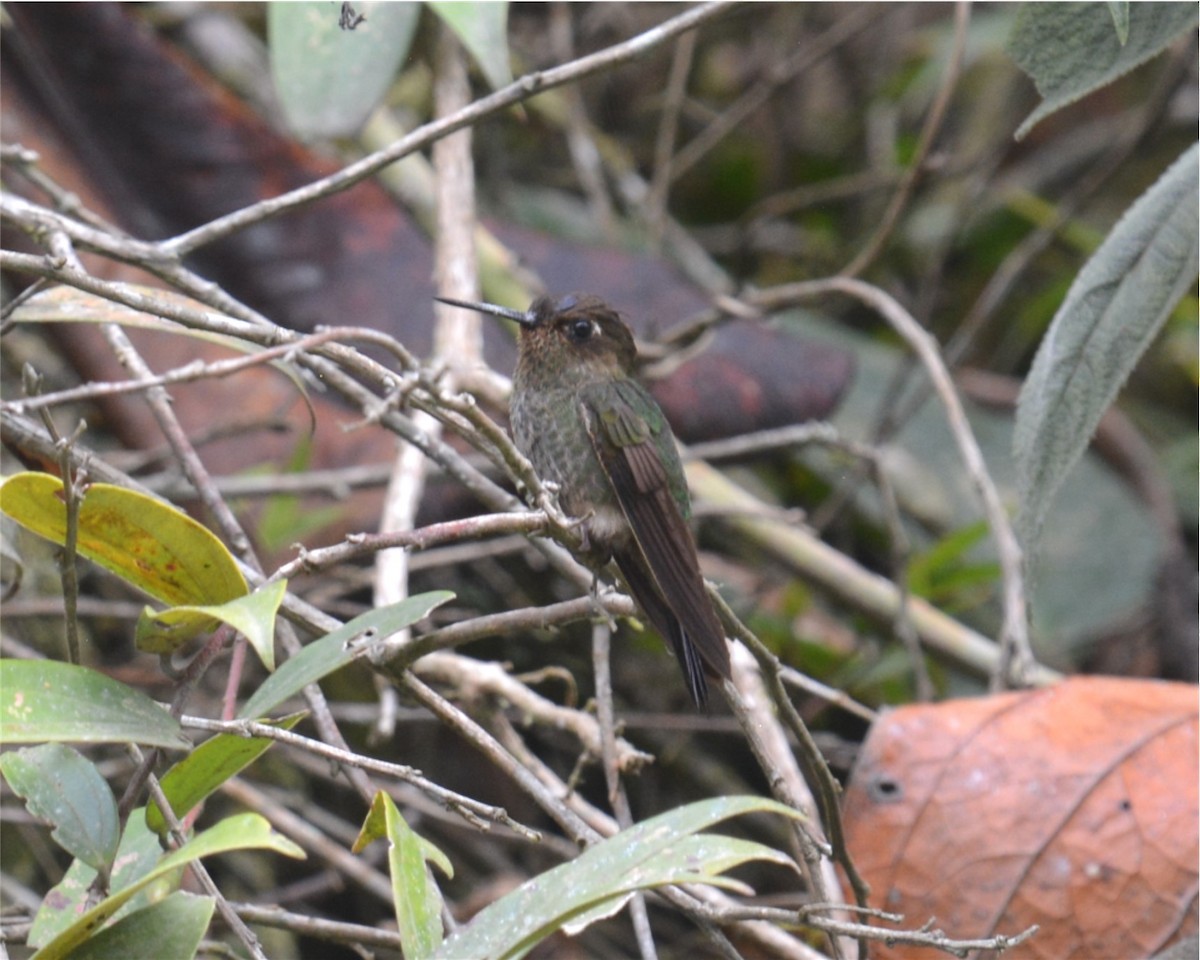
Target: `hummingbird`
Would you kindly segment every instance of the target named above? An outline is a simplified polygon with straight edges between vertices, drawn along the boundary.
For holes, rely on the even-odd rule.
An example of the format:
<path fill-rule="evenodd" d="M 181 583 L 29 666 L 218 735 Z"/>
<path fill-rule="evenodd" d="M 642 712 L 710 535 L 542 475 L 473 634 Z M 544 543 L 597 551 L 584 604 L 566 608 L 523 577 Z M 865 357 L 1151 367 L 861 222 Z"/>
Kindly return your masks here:
<path fill-rule="evenodd" d="M 519 323 L 518 358 L 510 404 L 510 419 L 515 442 L 541 478 L 556 484 L 561 508 L 580 520 L 584 559 L 596 569 L 613 560 L 637 605 L 671 647 L 681 667 L 692 700 L 699 708 L 707 702 L 707 678 L 731 678 L 730 659 L 724 631 L 708 596 L 700 570 L 696 546 L 688 526 L 690 498 L 675 439 L 660 407 L 635 377 L 636 347 L 632 332 L 613 308 L 597 297 L 572 295 L 557 299 L 541 296 L 524 312 L 489 304 L 437 297 L 439 301 Z"/>

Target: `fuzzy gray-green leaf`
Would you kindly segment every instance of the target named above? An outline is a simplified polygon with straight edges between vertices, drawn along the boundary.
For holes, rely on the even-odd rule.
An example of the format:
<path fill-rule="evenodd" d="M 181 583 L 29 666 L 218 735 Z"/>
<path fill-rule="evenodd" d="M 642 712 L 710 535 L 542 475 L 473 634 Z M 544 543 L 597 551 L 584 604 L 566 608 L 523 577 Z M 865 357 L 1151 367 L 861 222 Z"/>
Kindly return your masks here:
<path fill-rule="evenodd" d="M 1129 209 L 1076 278 L 1040 346 L 1018 402 L 1014 442 L 1020 501 L 1018 528 L 1027 551 L 1031 551 L 1055 493 L 1088 444 L 1098 422 L 1180 298 L 1197 281 L 1199 205 L 1197 181 L 1197 146 L 1192 147 Z"/>
<path fill-rule="evenodd" d="M 1158 54 L 1183 33 L 1193 28 L 1197 20 L 1197 4 L 1149 2 L 1129 4 L 1124 18 L 1108 4 L 1092 3 L 1026 3 L 1020 7 L 1008 50 L 1019 67 L 1030 76 L 1043 100 L 1016 132 L 1016 138 L 1021 140 L 1038 121 L 1113 81 Z M 1124 26 L 1124 39 L 1119 35 Z"/>

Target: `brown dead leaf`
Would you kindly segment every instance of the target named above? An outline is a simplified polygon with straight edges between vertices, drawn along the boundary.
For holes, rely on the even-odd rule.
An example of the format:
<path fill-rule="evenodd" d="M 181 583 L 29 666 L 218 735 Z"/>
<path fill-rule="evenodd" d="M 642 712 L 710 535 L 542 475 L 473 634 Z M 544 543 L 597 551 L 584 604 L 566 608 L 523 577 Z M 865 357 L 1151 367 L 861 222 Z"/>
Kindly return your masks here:
<path fill-rule="evenodd" d="M 845 815 L 850 851 L 872 889 L 871 905 L 904 914 L 910 928 L 935 917 L 935 925 L 956 939 L 1013 935 L 1036 923 L 1040 933 L 1006 956 L 1055 959 L 1147 957 L 1197 928 L 1198 838 L 1197 689 L 1187 684 L 1078 677 L 1049 689 L 899 709 L 884 716 L 871 731 L 846 796 Z M 882 946 L 872 956 L 914 958 L 945 956 L 934 951 Z"/>

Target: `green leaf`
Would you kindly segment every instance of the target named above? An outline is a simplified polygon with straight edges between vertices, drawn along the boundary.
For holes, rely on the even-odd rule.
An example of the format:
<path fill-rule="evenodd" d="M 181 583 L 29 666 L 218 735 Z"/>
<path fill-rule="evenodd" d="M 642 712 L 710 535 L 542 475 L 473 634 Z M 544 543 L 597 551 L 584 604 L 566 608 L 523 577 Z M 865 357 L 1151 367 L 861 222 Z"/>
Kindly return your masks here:
<path fill-rule="evenodd" d="M 161 901 L 129 914 L 90 938 L 70 954 L 71 960 L 126 960 L 133 957 L 182 958 L 193 958 L 209 925 L 215 906 L 215 898 L 178 891 Z"/>
<path fill-rule="evenodd" d="M 942 610 L 960 612 L 974 601 L 984 601 L 990 593 L 990 589 L 1000 577 L 999 565 L 993 561 L 972 560 L 968 555 L 985 543 L 990 531 L 985 521 L 978 521 L 950 532 L 927 548 L 913 555 L 907 564 L 906 573 L 910 592 L 932 602 Z"/>
<path fill-rule="evenodd" d="M 197 606 L 193 605 L 173 607 L 160 612 L 146 606 L 139 618 L 135 634 L 137 649 L 156 654 L 171 653 L 193 637 L 212 630 L 216 621 L 224 622 L 246 637 L 268 670 L 274 670 L 274 631 L 276 614 L 286 592 L 286 580 L 266 585 L 252 593 L 220 605 Z"/>
<path fill-rule="evenodd" d="M 117 851 L 119 836 L 117 807 L 110 788 L 93 764 L 74 749 L 59 743 L 49 743 L 0 755 L 0 770 L 14 792 L 25 800 L 28 811 L 34 816 L 53 825 L 52 838 L 71 855 L 97 870 L 107 871 Z"/>
<path fill-rule="evenodd" d="M 354 6 L 366 18 L 353 29 L 340 29 L 337 5 L 324 2 L 277 3 L 268 5 L 268 35 L 272 73 L 288 125 L 303 140 L 354 136 L 384 96 L 410 48 L 420 12 L 420 4 L 405 2 L 373 2 L 366 0 Z"/>
<path fill-rule="evenodd" d="M 670 848 L 670 860 L 652 864 L 641 877 L 645 887 L 665 885 L 676 882 L 688 882 L 690 878 L 674 879 L 680 876 L 678 863 L 704 864 L 705 883 L 749 895 L 753 892 L 740 882 L 718 874 L 754 860 L 774 862 L 795 870 L 795 864 L 787 855 L 756 842 L 718 835 L 685 836 Z M 619 912 L 636 892 L 631 889 L 598 902 L 593 908 L 576 915 L 568 922 L 562 924 L 563 933 L 575 936 L 593 923 L 612 916 Z"/>
<path fill-rule="evenodd" d="M 157 499 L 116 486 L 98 483 L 89 485 L 79 508 L 77 552 L 157 599 L 170 604 L 219 604 L 246 594 L 249 590 L 232 555 L 210 531 L 177 509 Z M 62 498 L 63 481 L 46 473 L 21 473 L 0 483 L 0 510 L 35 533 L 62 546 L 66 541 L 66 508 Z"/>
<path fill-rule="evenodd" d="M 443 931 L 441 920 L 442 897 L 426 866 L 426 860 L 434 862 L 449 876 L 453 876 L 450 861 L 441 850 L 411 830 L 388 795 L 380 790 L 375 796 L 370 810 L 353 848 L 357 854 L 375 839 L 385 836 L 389 844 L 389 868 L 392 884 L 395 914 L 405 960 L 421 960 L 432 955 L 442 941 Z"/>
<path fill-rule="evenodd" d="M 93 670 L 56 661 L 0 659 L 0 744 L 31 743 L 54 741 L 98 743 L 107 742 L 129 742 L 175 749 L 190 749 L 192 743 L 183 735 L 178 723 L 167 711 L 138 691 Z"/>
<path fill-rule="evenodd" d="M 484 957 L 517 960 L 554 931 L 569 925 L 572 933 L 582 929 L 581 924 L 613 914 L 634 891 L 675 883 L 703 883 L 726 886 L 741 886 L 717 874 L 752 858 L 791 864 L 784 854 L 753 842 L 718 836 L 693 837 L 696 832 L 731 817 L 753 812 L 774 812 L 797 820 L 803 817 L 796 810 L 761 797 L 735 796 L 697 802 L 647 820 L 586 850 L 576 859 L 550 870 L 485 908 L 469 923 L 447 938 L 434 956 L 446 960 L 461 957 Z"/>
<path fill-rule="evenodd" d="M 166 772 L 161 779 L 160 784 L 176 816 L 181 819 L 225 782 L 245 769 L 272 746 L 275 741 L 265 737 L 245 737 L 234 734 L 220 734 L 208 740 Z M 145 821 L 148 828 L 160 835 L 166 835 L 168 828 L 161 809 L 153 799 L 146 809 Z M 282 729 L 290 730 L 307 714 L 300 712 L 270 723 Z"/>
<path fill-rule="evenodd" d="M 36 948 L 48 943 L 78 919 L 87 908 L 92 885 L 98 872 L 76 858 L 68 869 L 64 877 L 45 897 L 35 917 L 28 939 L 29 945 Z M 163 854 L 158 837 L 145 828 L 144 808 L 138 808 L 131 812 L 120 842 L 108 886 L 109 891 L 121 890 L 136 883 L 153 869 Z M 178 885 L 178 873 L 160 878 L 156 883 L 143 889 L 125 904 L 115 917 L 141 908 L 163 897 Z"/>
<path fill-rule="evenodd" d="M 268 497 L 263 505 L 255 531 L 255 537 L 268 553 L 280 550 L 323 528 L 345 513 L 344 506 L 316 508 L 297 495 L 278 493 Z M 299 437 L 286 466 L 286 473 L 302 474 L 312 466 L 313 436 L 308 434 Z"/>
<path fill-rule="evenodd" d="M 327 636 L 306 646 L 270 676 L 244 706 L 238 716 L 244 719 L 261 717 L 289 697 L 368 652 L 372 643 L 407 627 L 425 617 L 431 610 L 453 598 L 454 594 L 448 591 L 434 591 L 411 597 L 396 604 L 370 611 L 357 617 Z"/>
<path fill-rule="evenodd" d="M 181 866 L 199 859 L 223 852 L 246 849 L 269 849 L 281 854 L 301 859 L 305 857 L 303 851 L 289 840 L 273 832 L 268 822 L 258 814 L 240 814 L 225 819 L 197 836 L 180 848 L 162 857 L 153 869 L 132 884 L 112 894 L 85 913 L 34 955 L 34 960 L 63 960 L 88 939 L 90 934 L 111 919 L 121 907 L 146 886 Z"/>
<path fill-rule="evenodd" d="M 1108 5 L 1119 42 L 1123 46 L 1128 42 L 1130 17 L 1128 0 L 1107 0 Z"/>
<path fill-rule="evenodd" d="M 1090 3 L 1025 3 L 1020 6 L 1008 51 L 1020 68 L 1030 76 L 1043 100 L 1015 133 L 1020 141 L 1041 119 L 1103 87 L 1159 53 L 1198 22 L 1196 3 L 1139 3 L 1128 5 L 1127 35 L 1124 40 L 1119 36 L 1121 24 L 1108 4 Z"/>
<path fill-rule="evenodd" d="M 498 89 L 513 82 L 507 39 L 508 2 L 458 2 L 454 0 L 430 0 L 428 5 L 454 32 L 478 64 L 491 87 Z"/>
<path fill-rule="evenodd" d="M 272 552 L 286 549 L 290 545 L 301 541 L 335 523 L 346 514 L 346 508 L 342 505 L 315 507 L 303 501 L 300 497 L 289 494 L 273 494 L 266 499 L 254 533 L 256 542 L 262 544 L 264 551 Z"/>
<path fill-rule="evenodd" d="M 1019 397 L 1014 436 L 1020 503 L 1018 526 L 1026 551 L 1032 553 L 1053 496 L 1085 449 L 1100 418 L 1180 298 L 1196 280 L 1198 260 L 1200 199 L 1197 183 L 1197 146 L 1191 148 L 1128 210 L 1076 278 L 1040 346 Z"/>

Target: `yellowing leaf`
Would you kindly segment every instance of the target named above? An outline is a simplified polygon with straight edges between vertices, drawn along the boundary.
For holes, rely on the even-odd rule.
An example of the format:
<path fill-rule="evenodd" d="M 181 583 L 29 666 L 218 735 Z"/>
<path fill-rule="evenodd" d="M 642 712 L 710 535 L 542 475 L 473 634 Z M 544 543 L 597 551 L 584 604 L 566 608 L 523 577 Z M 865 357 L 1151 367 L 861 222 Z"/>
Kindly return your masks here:
<path fill-rule="evenodd" d="M 155 598 L 169 604 L 221 604 L 248 593 L 247 585 L 231 554 L 214 534 L 179 510 L 160 500 L 119 487 L 99 483 L 88 486 L 79 510 L 77 550 L 80 555 L 100 565 Z M 0 483 L 0 510 L 31 531 L 61 545 L 66 539 L 66 511 L 61 480 L 46 473 L 21 473 Z"/>

